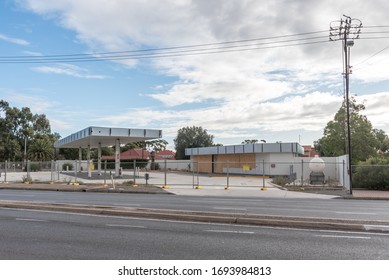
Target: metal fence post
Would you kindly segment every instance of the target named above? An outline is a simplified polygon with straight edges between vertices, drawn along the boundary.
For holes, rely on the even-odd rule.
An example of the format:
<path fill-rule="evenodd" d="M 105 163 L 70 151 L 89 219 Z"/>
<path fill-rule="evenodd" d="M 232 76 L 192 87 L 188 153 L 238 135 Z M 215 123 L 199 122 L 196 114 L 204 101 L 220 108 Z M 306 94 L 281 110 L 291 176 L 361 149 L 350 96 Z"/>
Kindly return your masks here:
<path fill-rule="evenodd" d="M 343 179 L 342 177 L 343 181 L 343 187 L 347 187 L 345 185 L 345 160 L 343 160 L 343 177 L 342 175 Z"/>
<path fill-rule="evenodd" d="M 76 184 L 77 182 L 77 178 L 78 164 L 77 166 L 78 161 L 76 159 L 75 163 L 74 176 L 75 176 L 74 181 Z"/>
<path fill-rule="evenodd" d="M 133 171 L 133 176 L 134 186 L 136 183 L 136 159 L 134 159 L 133 162 L 133 167 L 134 173 Z"/>
<path fill-rule="evenodd" d="M 304 175 L 303 177 L 304 171 L 304 162 L 305 161 L 301 160 L 301 185 L 303 188 Z"/>
<path fill-rule="evenodd" d="M 7 167 L 8 163 L 9 162 L 5 161 L 5 176 L 4 174 L 5 178 L 4 176 L 4 181 L 6 184 L 7 180 Z"/>
<path fill-rule="evenodd" d="M 229 160 L 227 163 L 227 190 L 229 187 Z"/>
<path fill-rule="evenodd" d="M 164 166 L 165 164 L 164 173 L 164 185 L 166 188 L 167 184 L 167 160 L 164 160 Z"/>
<path fill-rule="evenodd" d="M 51 160 L 51 182 L 55 181 L 54 180 L 54 160 Z"/>
<path fill-rule="evenodd" d="M 263 160 L 263 170 L 262 174 L 263 180 L 263 188 L 265 188 L 265 160 Z"/>
<path fill-rule="evenodd" d="M 199 187 L 199 162 L 197 162 L 197 187 Z"/>
<path fill-rule="evenodd" d="M 60 170 L 61 170 L 58 162 L 56 160 L 56 164 L 57 178 L 58 183 L 60 180 Z"/>
<path fill-rule="evenodd" d="M 195 187 L 195 177 L 194 173 L 195 175 L 194 168 L 194 161 L 192 157 L 192 166 L 191 164 L 192 168 L 192 184 L 193 190 Z"/>
<path fill-rule="evenodd" d="M 31 178 L 30 172 L 30 168 L 31 166 L 30 165 L 31 161 L 29 160 L 27 160 L 27 180 L 30 180 Z"/>
<path fill-rule="evenodd" d="M 104 165 L 104 186 L 107 186 L 106 180 L 107 168 L 107 160 L 105 160 Z"/>

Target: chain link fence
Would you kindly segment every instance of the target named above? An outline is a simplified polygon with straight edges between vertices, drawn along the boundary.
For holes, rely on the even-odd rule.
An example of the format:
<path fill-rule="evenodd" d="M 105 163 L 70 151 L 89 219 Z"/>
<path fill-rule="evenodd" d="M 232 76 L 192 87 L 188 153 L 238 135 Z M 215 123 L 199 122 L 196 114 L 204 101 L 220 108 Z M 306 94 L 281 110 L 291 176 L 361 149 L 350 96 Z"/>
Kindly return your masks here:
<path fill-rule="evenodd" d="M 265 187 L 271 179 L 282 178 L 285 183 L 291 186 L 315 186 L 342 187 L 347 189 L 349 176 L 346 159 L 335 160 L 331 158 L 325 159 L 325 167 L 322 173 L 312 172 L 309 165 L 310 159 L 298 158 L 292 162 L 268 162 L 264 161 L 252 162 L 204 162 L 187 160 L 183 161 L 173 160 L 161 160 L 153 162 L 148 162 L 144 160 L 137 160 L 121 162 L 118 175 L 115 171 L 115 162 L 102 161 L 100 168 L 96 162 L 81 161 L 77 160 L 71 161 L 27 162 L 0 162 L 0 182 L 24 182 L 28 183 L 35 182 L 81 183 L 112 184 L 116 183 L 141 184 L 149 184 L 161 186 L 190 186 L 194 187 L 221 186 L 225 187 L 236 186 L 242 186 Z M 372 188 L 376 189 L 389 188 L 389 165 L 376 165 L 363 166 L 353 166 L 353 186 L 359 188 Z"/>
<path fill-rule="evenodd" d="M 344 186 L 347 175 L 347 169 L 344 161 L 340 162 L 326 162 L 326 166 L 321 177 L 313 178 L 309 166 L 309 160 L 301 159 L 294 162 L 213 162 L 166 160 L 151 162 L 143 160 L 134 160 L 120 163 L 119 173 L 115 174 L 115 162 L 103 161 L 99 167 L 97 162 L 79 161 L 80 160 L 67 161 L 34 162 L 30 161 L 22 162 L 0 162 L 0 182 L 49 182 L 70 183 L 74 182 L 83 183 L 92 183 L 113 184 L 113 182 L 135 184 L 151 184 L 163 186 L 171 185 L 202 186 L 254 186 L 258 187 L 266 185 L 265 179 L 280 177 L 285 178 L 289 184 L 305 186 L 312 184 L 318 184 L 338 186 Z"/>

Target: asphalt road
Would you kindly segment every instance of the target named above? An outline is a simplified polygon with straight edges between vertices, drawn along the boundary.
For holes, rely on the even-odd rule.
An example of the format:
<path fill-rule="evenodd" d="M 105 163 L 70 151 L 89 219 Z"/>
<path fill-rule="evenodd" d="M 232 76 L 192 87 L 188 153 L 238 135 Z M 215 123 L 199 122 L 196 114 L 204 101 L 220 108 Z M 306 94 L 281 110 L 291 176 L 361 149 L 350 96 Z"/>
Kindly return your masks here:
<path fill-rule="evenodd" d="M 328 199 L 324 200 L 312 199 L 270 198 L 252 198 L 179 196 L 174 195 L 126 194 L 70 192 L 36 191 L 22 190 L 0 190 L 0 200 L 9 200 L 36 201 L 54 203 L 84 204 L 112 206 L 124 206 L 136 208 L 144 208 L 167 209 L 232 213 L 245 213 L 288 216 L 349 219 L 364 220 L 376 220 L 389 221 L 389 205 L 388 201 L 360 200 Z"/>
<path fill-rule="evenodd" d="M 200 223 L 194 223 L 127 218 L 35 211 L 0 209 L 0 259 L 159 259 L 164 260 L 179 259 L 262 259 L 284 260 L 335 259 L 389 259 L 389 235 L 384 234 L 343 232 L 241 226 Z"/>

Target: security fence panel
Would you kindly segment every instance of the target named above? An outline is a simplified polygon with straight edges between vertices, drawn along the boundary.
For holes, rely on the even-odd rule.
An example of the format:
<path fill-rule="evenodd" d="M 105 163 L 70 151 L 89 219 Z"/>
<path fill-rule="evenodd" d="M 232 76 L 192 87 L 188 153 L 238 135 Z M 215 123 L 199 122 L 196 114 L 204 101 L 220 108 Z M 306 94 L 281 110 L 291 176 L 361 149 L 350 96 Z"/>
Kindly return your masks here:
<path fill-rule="evenodd" d="M 87 161 L 71 160 L 64 160 L 41 162 L 32 161 L 22 162 L 0 162 L 0 182 L 22 182 L 28 180 L 32 182 L 91 183 L 112 184 L 113 180 L 118 184 L 122 183 L 138 185 L 148 184 L 160 186 L 207 187 L 211 186 L 220 187 L 261 187 L 275 178 L 280 177 L 285 178 L 287 183 L 294 186 L 322 185 L 327 186 L 347 186 L 348 179 L 347 158 L 322 158 L 325 166 L 321 174 L 315 173 L 311 170 L 310 163 L 313 158 L 298 157 L 288 161 L 283 161 L 277 156 L 242 154 L 193 155 L 191 160 L 157 160 L 151 161 L 150 159 L 122 160 L 120 166 L 119 172 L 115 173 L 115 161 L 102 160 L 100 170 L 95 159 L 89 166 Z M 386 187 L 389 181 L 389 166 L 362 166 L 353 167 L 354 183 L 355 187 Z M 278 145 L 274 148 L 288 149 L 288 147 Z M 248 145 L 242 145 L 246 149 Z"/>

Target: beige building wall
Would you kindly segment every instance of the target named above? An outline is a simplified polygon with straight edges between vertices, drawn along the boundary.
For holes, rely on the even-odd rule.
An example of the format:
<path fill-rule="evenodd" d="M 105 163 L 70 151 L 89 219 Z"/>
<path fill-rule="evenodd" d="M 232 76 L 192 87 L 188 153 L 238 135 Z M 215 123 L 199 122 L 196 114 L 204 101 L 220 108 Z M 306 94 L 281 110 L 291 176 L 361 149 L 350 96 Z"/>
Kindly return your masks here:
<path fill-rule="evenodd" d="M 194 164 L 194 172 L 207 173 L 212 173 L 212 155 L 194 155 L 192 157 Z"/>
<path fill-rule="evenodd" d="M 194 167 L 194 171 L 197 172 L 197 171 L 207 173 L 224 173 L 225 168 L 241 168 L 243 171 L 243 168 L 256 169 L 256 157 L 254 153 L 252 154 L 233 154 L 205 155 L 196 155 L 192 156 L 194 163 L 195 161 Z M 211 167 L 213 163 L 213 168 Z"/>

